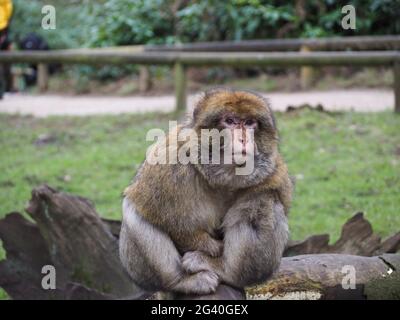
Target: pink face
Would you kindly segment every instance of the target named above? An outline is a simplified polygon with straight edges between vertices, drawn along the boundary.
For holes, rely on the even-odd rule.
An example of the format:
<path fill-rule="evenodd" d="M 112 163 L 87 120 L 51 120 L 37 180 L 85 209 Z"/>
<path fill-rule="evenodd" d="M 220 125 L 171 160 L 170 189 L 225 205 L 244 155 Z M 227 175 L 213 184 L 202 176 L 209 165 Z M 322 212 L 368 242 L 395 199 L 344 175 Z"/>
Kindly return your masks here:
<path fill-rule="evenodd" d="M 241 154 L 242 156 L 246 156 L 253 155 L 256 149 L 256 146 L 254 140 L 254 134 L 250 134 L 250 130 L 254 132 L 257 128 L 258 124 L 256 120 L 252 118 L 241 118 L 237 116 L 231 115 L 227 115 L 222 118 L 220 124 L 223 129 L 228 129 L 232 131 L 232 136 L 233 154 Z"/>

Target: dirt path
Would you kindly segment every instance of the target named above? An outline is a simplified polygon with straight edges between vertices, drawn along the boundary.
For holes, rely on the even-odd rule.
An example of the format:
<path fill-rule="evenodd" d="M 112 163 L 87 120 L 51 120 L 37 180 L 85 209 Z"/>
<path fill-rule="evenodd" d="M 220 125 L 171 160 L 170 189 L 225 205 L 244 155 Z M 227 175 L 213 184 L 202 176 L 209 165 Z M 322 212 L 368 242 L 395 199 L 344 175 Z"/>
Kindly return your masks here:
<path fill-rule="evenodd" d="M 108 114 L 137 113 L 154 111 L 161 112 L 168 112 L 173 110 L 174 104 L 174 96 L 154 96 L 150 97 L 144 96 L 121 97 L 99 96 L 72 96 L 42 95 L 38 96 L 21 94 L 6 94 L 2 101 L 0 99 L 0 113 L 9 113 L 30 114 L 39 117 L 45 117 L 53 115 L 70 115 L 83 116 L 99 114 Z M 394 108 L 394 95 L 392 90 L 361 90 L 310 91 L 309 91 L 305 92 L 283 93 L 270 93 L 264 95 L 269 99 L 274 110 L 285 111 L 288 105 L 292 105 L 297 106 L 306 103 L 313 105 L 322 104 L 325 109 L 330 110 L 352 110 L 360 112 L 375 112 Z M 189 96 L 189 106 L 193 105 L 194 96 Z"/>

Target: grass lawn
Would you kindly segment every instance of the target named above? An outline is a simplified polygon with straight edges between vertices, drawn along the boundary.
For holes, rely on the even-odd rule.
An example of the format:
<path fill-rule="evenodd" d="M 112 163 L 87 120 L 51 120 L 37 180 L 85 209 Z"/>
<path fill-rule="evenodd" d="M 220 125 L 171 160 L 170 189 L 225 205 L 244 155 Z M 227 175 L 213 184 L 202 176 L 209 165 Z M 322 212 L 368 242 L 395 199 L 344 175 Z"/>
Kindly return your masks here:
<path fill-rule="evenodd" d="M 291 174 L 297 177 L 295 197 L 289 220 L 293 239 L 301 239 L 310 234 L 329 232 L 336 240 L 342 224 L 357 211 L 363 211 L 372 223 L 375 230 L 383 237 L 400 230 L 400 117 L 391 112 L 362 114 L 350 113 L 331 114 L 305 110 L 300 112 L 277 114 L 277 118 L 282 140 L 281 150 L 288 164 Z M 145 142 L 146 131 L 152 128 L 168 128 L 168 119 L 175 119 L 174 115 L 161 115 L 149 114 L 143 115 L 80 117 L 56 117 L 41 119 L 20 116 L 0 115 L 0 218 L 10 211 L 23 211 L 33 187 L 45 183 L 62 190 L 89 198 L 95 202 L 98 212 L 103 216 L 117 219 L 121 218 L 121 192 L 128 184 L 145 155 L 146 148 L 151 142 Z M 0 260 L 4 254 L 0 249 Z"/>

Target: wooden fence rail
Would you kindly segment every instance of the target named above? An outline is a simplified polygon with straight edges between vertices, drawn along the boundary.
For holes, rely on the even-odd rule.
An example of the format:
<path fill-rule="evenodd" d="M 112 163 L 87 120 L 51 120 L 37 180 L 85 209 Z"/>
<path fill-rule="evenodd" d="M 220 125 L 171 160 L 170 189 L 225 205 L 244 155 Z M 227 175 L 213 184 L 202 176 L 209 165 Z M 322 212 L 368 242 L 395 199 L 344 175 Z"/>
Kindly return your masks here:
<path fill-rule="evenodd" d="M 394 74 L 395 106 L 395 111 L 400 113 L 400 51 L 373 51 L 351 52 L 235 52 L 146 52 L 126 49 L 120 50 L 84 49 L 80 50 L 29 51 L 20 52 L 14 51 L 0 53 L 0 63 L 20 63 L 47 64 L 51 63 L 74 64 L 93 64 L 97 65 L 110 64 L 169 65 L 174 66 L 175 71 L 176 101 L 177 111 L 186 107 L 186 84 L 185 69 L 189 66 L 232 66 L 236 67 L 259 66 L 339 66 L 347 65 L 356 66 L 378 66 L 382 65 L 393 66 Z"/>
<path fill-rule="evenodd" d="M 273 39 L 251 40 L 203 42 L 169 45 L 146 45 L 143 50 L 150 52 L 154 51 L 175 52 L 247 52 L 296 51 L 332 51 L 355 50 L 400 50 L 400 35 L 388 35 L 384 36 L 371 36 L 339 37 L 321 38 Z M 308 66 L 302 66 L 300 72 L 300 84 L 303 89 L 310 88 L 316 79 L 316 75 L 315 68 Z"/>
<path fill-rule="evenodd" d="M 313 51 L 317 51 L 366 50 L 400 50 L 400 35 L 388 35 L 386 36 L 367 36 L 345 37 L 316 38 L 312 39 L 308 38 L 292 39 L 277 39 L 255 40 L 228 41 L 212 42 L 202 42 L 185 44 L 169 45 L 148 45 L 144 47 L 144 51 L 193 51 L 197 52 L 204 51 L 208 52 L 213 51 L 237 52 L 244 51 L 244 52 L 255 51 L 259 52 L 266 51 L 298 51 L 305 46 Z"/>

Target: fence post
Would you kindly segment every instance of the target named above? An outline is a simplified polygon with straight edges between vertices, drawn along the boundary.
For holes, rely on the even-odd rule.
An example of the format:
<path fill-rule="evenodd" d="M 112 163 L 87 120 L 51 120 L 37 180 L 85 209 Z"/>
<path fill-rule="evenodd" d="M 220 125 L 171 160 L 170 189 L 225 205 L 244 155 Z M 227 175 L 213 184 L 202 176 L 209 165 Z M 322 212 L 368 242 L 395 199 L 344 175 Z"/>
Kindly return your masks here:
<path fill-rule="evenodd" d="M 313 67 L 307 66 L 302 66 L 300 72 L 300 84 L 302 89 L 309 89 L 312 84 L 314 80 L 315 75 L 315 71 Z M 303 52 L 311 52 L 311 50 L 308 46 L 304 45 L 302 45 L 300 51 Z"/>
<path fill-rule="evenodd" d="M 142 93 L 146 92 L 151 88 L 152 84 L 151 80 L 151 76 L 150 72 L 149 67 L 145 66 L 140 66 L 139 71 L 139 91 Z"/>
<path fill-rule="evenodd" d="M 186 110 L 187 90 L 187 83 L 186 70 L 185 66 L 181 63 L 180 62 L 176 62 L 174 66 L 175 82 L 175 97 L 176 101 L 175 110 L 177 112 L 181 112 Z"/>
<path fill-rule="evenodd" d="M 48 68 L 46 64 L 40 63 L 38 66 L 37 71 L 38 69 L 37 78 L 39 90 L 40 92 L 44 92 L 47 91 L 48 87 Z"/>
<path fill-rule="evenodd" d="M 395 111 L 396 113 L 400 113 L 400 61 L 395 61 L 394 66 L 394 85 L 395 103 Z"/>

